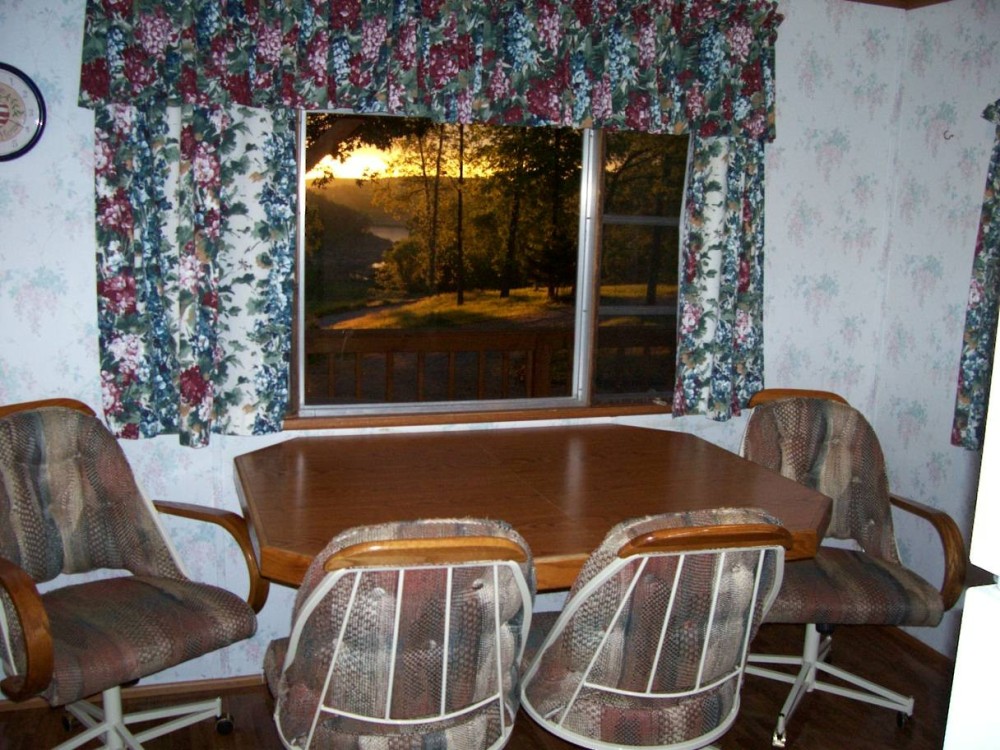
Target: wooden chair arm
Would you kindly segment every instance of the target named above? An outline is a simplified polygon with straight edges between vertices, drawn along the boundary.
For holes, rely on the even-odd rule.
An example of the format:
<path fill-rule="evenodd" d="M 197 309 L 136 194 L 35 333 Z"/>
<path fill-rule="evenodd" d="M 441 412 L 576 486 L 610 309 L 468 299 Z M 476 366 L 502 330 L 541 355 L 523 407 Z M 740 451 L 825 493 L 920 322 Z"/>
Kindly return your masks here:
<path fill-rule="evenodd" d="M 216 524 L 228 531 L 238 544 L 245 559 L 249 576 L 249 589 L 247 601 L 256 613 L 260 612 L 267 600 L 269 592 L 269 581 L 261 575 L 258 563 L 253 551 L 248 529 L 244 518 L 238 514 L 222 509 L 172 501 L 154 501 L 154 505 L 158 511 L 171 515 Z"/>
<path fill-rule="evenodd" d="M 88 405 L 78 400 L 69 398 L 52 398 L 27 402 L 23 402 L 4 405 L 0 405 L 0 417 L 13 413 L 47 407 L 62 407 L 74 409 L 90 416 L 96 416 L 94 410 Z"/>
<path fill-rule="evenodd" d="M 812 398 L 830 400 L 845 404 L 849 403 L 844 398 L 834 392 L 821 390 L 786 388 L 769 388 L 756 392 L 750 399 L 747 405 L 751 408 L 772 401 L 794 398 Z"/>
<path fill-rule="evenodd" d="M 411 538 L 363 542 L 349 546 L 332 554 L 323 565 L 327 572 L 356 567 L 377 567 L 388 566 L 397 567 L 417 565 L 440 565 L 502 560 L 523 563 L 527 561 L 527 554 L 523 547 L 514 541 L 503 537 L 481 536 Z"/>
<path fill-rule="evenodd" d="M 49 621 L 34 581 L 23 569 L 7 559 L 0 557 L 0 583 L 9 595 L 20 624 L 25 646 L 25 674 L 8 676 L 0 682 L 0 690 L 13 701 L 22 701 L 37 695 L 49 685 L 53 672 L 53 651 Z"/>
<path fill-rule="evenodd" d="M 623 545 L 618 552 L 618 557 L 623 558 L 639 554 L 662 553 L 764 546 L 780 546 L 789 551 L 793 544 L 792 534 L 783 527 L 762 523 L 760 524 L 743 524 L 666 528 L 653 531 L 631 540 Z"/>
<path fill-rule="evenodd" d="M 890 494 L 890 502 L 900 509 L 923 518 L 933 525 L 940 537 L 944 553 L 945 570 L 940 590 L 945 610 L 950 609 L 956 602 L 963 591 L 967 570 L 967 558 L 964 540 L 957 526 L 951 517 L 945 512 L 922 503 L 895 495 Z"/>

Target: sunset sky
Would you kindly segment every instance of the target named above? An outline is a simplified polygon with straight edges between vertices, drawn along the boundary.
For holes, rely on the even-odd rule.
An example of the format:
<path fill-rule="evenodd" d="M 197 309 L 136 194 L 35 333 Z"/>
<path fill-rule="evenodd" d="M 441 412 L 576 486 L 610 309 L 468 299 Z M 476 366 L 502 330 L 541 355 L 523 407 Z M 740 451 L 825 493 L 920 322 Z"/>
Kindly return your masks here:
<path fill-rule="evenodd" d="M 342 162 L 335 159 L 328 155 L 321 160 L 306 176 L 307 180 L 315 179 L 325 172 L 330 171 L 336 179 L 360 179 L 373 174 L 380 176 L 384 175 L 388 166 L 383 152 L 375 147 L 366 146 L 355 150 Z"/>

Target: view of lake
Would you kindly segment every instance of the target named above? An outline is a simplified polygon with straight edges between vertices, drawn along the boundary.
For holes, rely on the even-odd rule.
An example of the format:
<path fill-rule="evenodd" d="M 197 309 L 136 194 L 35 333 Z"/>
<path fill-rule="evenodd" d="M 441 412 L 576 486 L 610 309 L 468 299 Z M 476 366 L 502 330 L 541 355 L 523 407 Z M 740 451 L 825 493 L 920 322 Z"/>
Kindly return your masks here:
<path fill-rule="evenodd" d="M 370 233 L 376 236 L 392 242 L 396 242 L 405 239 L 409 236 L 409 232 L 405 226 L 395 225 L 370 225 L 368 229 Z"/>

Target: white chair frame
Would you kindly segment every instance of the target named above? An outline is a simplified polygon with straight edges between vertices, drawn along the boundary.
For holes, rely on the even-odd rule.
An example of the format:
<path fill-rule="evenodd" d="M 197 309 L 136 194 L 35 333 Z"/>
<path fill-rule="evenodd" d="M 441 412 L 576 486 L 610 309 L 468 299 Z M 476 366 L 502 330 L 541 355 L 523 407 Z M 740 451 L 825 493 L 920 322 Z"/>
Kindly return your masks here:
<path fill-rule="evenodd" d="M 790 656 L 759 654 L 750 654 L 745 672 L 749 674 L 787 683 L 792 685 L 780 712 L 772 738 L 772 747 L 785 748 L 787 739 L 786 732 L 787 724 L 805 694 L 816 690 L 895 710 L 901 723 L 914 712 L 914 699 L 891 690 L 826 662 L 832 645 L 832 635 L 822 635 L 815 624 L 807 624 L 805 631 L 803 656 Z M 817 679 L 818 671 L 827 674 L 859 689 L 850 688 Z M 755 664 L 794 666 L 800 669 L 794 674 L 759 666 Z"/>
<path fill-rule="evenodd" d="M 57 746 L 54 750 L 75 750 L 94 738 L 105 735 L 105 744 L 101 750 L 143 750 L 142 743 L 212 717 L 223 720 L 221 697 L 180 705 L 175 705 L 124 714 L 122 708 L 121 686 L 117 686 L 102 692 L 102 708 L 86 700 L 66 705 L 65 709 L 88 729 Z M 141 732 L 134 734 L 127 728 L 128 724 L 152 721 L 176 716 L 172 721 L 161 723 Z"/>
<path fill-rule="evenodd" d="M 581 588 L 567 603 L 522 680 L 521 705 L 532 718 L 558 737 L 578 745 L 596 750 L 612 750 L 623 746 L 585 737 L 565 729 L 562 724 L 583 687 L 614 694 L 651 698 L 681 698 L 709 690 L 729 680 L 738 680 L 742 684 L 743 670 L 748 654 L 752 616 L 758 600 L 761 574 L 766 554 L 773 551 L 778 555 L 774 582 L 765 605 L 765 611 L 770 607 L 780 587 L 783 573 L 784 549 L 780 547 L 764 547 L 756 545 L 751 547 L 717 549 L 641 555 L 640 568 L 633 577 L 572 698 L 555 719 L 555 713 L 542 716 L 527 698 L 526 688 L 536 674 L 543 655 L 563 631 L 571 618 L 594 592 L 627 565 L 633 562 L 638 555 L 614 560 Z M 702 684 L 703 669 L 712 639 L 706 638 L 700 658 L 696 688 L 689 691 L 670 693 L 655 692 L 651 688 L 670 621 L 677 591 L 686 558 L 690 556 L 707 555 L 722 556 L 716 568 L 708 626 L 710 633 L 718 599 L 719 589 L 726 554 L 757 550 L 758 554 L 752 598 L 748 611 L 744 637 L 738 664 L 733 670 L 710 683 Z M 590 682 L 588 678 L 637 584 L 650 557 L 669 557 L 679 557 L 669 601 L 665 613 L 655 657 L 652 661 L 645 691 L 640 693 L 622 690 Z M 701 736 L 676 744 L 648 747 L 663 750 L 693 750 L 713 747 L 710 743 L 725 734 L 737 717 L 740 704 L 738 687 L 732 709 L 716 728 Z"/>
<path fill-rule="evenodd" d="M 522 639 L 516 656 L 516 664 L 520 664 L 531 621 L 532 595 L 520 567 L 516 562 L 487 560 L 482 562 L 430 565 L 376 566 L 342 569 L 327 574 L 311 593 L 302 606 L 292 630 L 282 672 L 294 662 L 302 632 L 312 614 L 332 588 L 345 577 L 353 577 L 351 592 L 337 641 L 305 748 L 311 748 L 318 723 L 324 714 L 356 719 L 383 725 L 411 726 L 449 720 L 477 710 L 492 703 L 499 704 L 501 721 L 501 736 L 488 750 L 500 750 L 509 740 L 513 727 L 513 716 L 508 723 L 503 687 L 504 668 L 501 651 L 501 622 L 499 597 L 495 597 L 493 626 L 496 648 L 497 691 L 478 702 L 450 712 L 445 710 L 448 682 L 448 641 L 451 612 L 451 593 L 454 570 L 462 568 L 478 568 L 490 570 L 493 580 L 494 591 L 499 591 L 500 569 L 505 568 L 510 572 L 521 594 L 523 605 Z M 391 668 L 385 709 L 380 716 L 359 715 L 325 705 L 338 660 L 340 648 L 362 578 L 367 574 L 387 571 L 397 573 L 395 624 L 390 660 Z M 432 569 L 445 570 L 447 574 L 445 601 L 444 634 L 441 689 L 439 699 L 439 710 L 436 714 L 418 719 L 392 719 L 392 699 L 401 607 L 407 570 L 425 570 Z M 291 750 L 299 750 L 299 746 L 290 743 L 281 726 L 280 717 L 276 708 L 274 717 L 283 745 Z"/>

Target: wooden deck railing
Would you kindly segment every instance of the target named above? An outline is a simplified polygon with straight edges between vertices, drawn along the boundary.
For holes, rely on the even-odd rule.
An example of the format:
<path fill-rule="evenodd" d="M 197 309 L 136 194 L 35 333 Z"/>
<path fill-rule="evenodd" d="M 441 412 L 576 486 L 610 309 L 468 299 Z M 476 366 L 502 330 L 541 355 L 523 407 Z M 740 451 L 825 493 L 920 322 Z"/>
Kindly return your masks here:
<path fill-rule="evenodd" d="M 370 329 L 314 329 L 306 332 L 307 402 L 316 404 L 373 401 L 473 400 L 542 397 L 568 395 L 573 331 L 568 328 L 527 328 L 515 330 L 488 330 L 470 331 Z M 644 361 L 670 359 L 674 348 L 673 334 L 662 327 L 618 326 L 602 328 L 598 335 L 598 359 L 608 371 L 604 380 L 622 382 L 624 369 L 633 368 L 637 358 Z M 664 371 L 662 383 L 670 383 L 673 375 Z"/>

